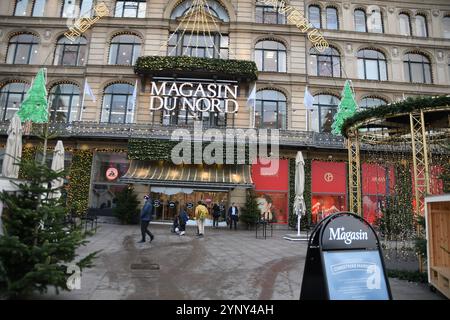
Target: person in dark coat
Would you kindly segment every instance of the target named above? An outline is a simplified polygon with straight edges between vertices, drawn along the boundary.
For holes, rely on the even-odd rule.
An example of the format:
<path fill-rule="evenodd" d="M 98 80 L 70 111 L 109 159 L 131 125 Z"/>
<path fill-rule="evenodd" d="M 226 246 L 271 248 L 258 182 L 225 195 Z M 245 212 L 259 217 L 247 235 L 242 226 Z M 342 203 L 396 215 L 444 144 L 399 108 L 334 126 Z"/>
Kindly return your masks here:
<path fill-rule="evenodd" d="M 228 214 L 230 222 L 230 228 L 231 230 L 234 222 L 234 227 L 235 231 L 237 228 L 237 224 L 239 211 L 237 207 L 233 201 L 232 206 L 230 206 L 228 210 Z"/>
<path fill-rule="evenodd" d="M 149 224 L 152 219 L 153 209 L 153 202 L 149 195 L 143 196 L 146 201 L 141 211 L 140 220 L 141 218 L 141 229 L 142 239 L 138 242 L 142 243 L 146 241 L 146 235 L 147 233 L 150 237 L 150 242 L 152 242 L 154 238 L 154 236 L 148 229 Z"/>
<path fill-rule="evenodd" d="M 218 228 L 218 224 L 220 215 L 221 214 L 220 210 L 220 206 L 216 203 L 213 207 L 212 209 L 213 213 L 212 212 L 213 218 L 213 228 Z"/>

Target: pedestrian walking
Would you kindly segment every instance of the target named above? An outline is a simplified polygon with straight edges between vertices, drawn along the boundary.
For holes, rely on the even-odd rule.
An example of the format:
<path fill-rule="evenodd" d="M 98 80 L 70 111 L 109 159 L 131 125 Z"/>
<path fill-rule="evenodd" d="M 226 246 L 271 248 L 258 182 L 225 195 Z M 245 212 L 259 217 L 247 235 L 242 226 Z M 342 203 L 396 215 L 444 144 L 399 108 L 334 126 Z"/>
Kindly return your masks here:
<path fill-rule="evenodd" d="M 150 196 L 145 194 L 144 199 L 145 199 L 145 203 L 141 211 L 140 220 L 141 218 L 141 229 L 142 239 L 138 242 L 142 243 L 146 241 L 146 235 L 147 233 L 150 237 L 150 242 L 152 242 L 154 238 L 154 236 L 148 229 L 149 224 L 152 219 L 153 213 L 153 202 Z"/>
<path fill-rule="evenodd" d="M 237 206 L 236 206 L 234 202 L 233 202 L 231 207 L 229 207 L 228 212 L 228 214 L 230 222 L 230 231 L 232 228 L 234 222 L 234 229 L 237 230 L 237 224 L 239 211 Z"/>
<path fill-rule="evenodd" d="M 195 210 L 195 216 L 197 221 L 198 231 L 198 235 L 199 237 L 203 237 L 204 235 L 204 224 L 205 220 L 209 213 L 207 208 L 203 203 L 202 201 L 198 201 L 198 204 Z"/>
<path fill-rule="evenodd" d="M 220 207 L 216 202 L 213 206 L 212 210 L 213 220 L 213 228 L 218 228 L 218 224 L 220 215 L 221 214 L 220 209 Z"/>

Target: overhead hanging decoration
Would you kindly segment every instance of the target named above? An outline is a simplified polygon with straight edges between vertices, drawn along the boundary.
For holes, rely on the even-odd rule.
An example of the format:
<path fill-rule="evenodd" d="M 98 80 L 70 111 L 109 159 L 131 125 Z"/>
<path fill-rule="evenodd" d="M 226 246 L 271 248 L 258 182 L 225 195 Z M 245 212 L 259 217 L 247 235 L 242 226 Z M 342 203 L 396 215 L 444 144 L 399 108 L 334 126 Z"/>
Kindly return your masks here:
<path fill-rule="evenodd" d="M 342 98 L 340 102 L 338 107 L 338 111 L 334 117 L 334 122 L 332 125 L 332 133 L 336 135 L 341 135 L 341 129 L 346 119 L 352 117 L 357 111 L 358 106 L 355 100 L 355 96 L 353 91 L 351 87 L 351 80 L 346 80 L 342 94 L 341 93 Z"/>

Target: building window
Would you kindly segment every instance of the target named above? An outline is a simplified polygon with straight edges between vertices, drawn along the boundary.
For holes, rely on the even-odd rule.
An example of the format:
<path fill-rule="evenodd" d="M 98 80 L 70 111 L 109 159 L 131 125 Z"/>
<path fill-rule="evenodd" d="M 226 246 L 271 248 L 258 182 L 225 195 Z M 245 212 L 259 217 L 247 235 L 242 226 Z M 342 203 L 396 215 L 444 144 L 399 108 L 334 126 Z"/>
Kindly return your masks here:
<path fill-rule="evenodd" d="M 373 10 L 368 20 L 368 26 L 369 32 L 378 33 L 383 33 L 383 21 L 381 12 L 378 10 Z"/>
<path fill-rule="evenodd" d="M 425 16 L 421 15 L 416 15 L 415 20 L 416 32 L 416 36 L 421 37 L 428 37 L 427 20 Z"/>
<path fill-rule="evenodd" d="M 385 105 L 388 103 L 383 99 L 382 99 L 374 97 L 366 97 L 362 99 L 361 100 L 359 104 L 359 108 L 369 108 L 376 107 L 381 105 Z"/>
<path fill-rule="evenodd" d="M 387 80 L 387 66 L 386 59 L 383 53 L 375 50 L 364 49 L 359 51 L 357 55 L 358 59 L 358 73 L 359 79 L 374 80 L 379 80 L 383 81 Z"/>
<path fill-rule="evenodd" d="M 55 51 L 54 65 L 73 66 L 81 66 L 85 65 L 85 60 L 86 54 L 87 40 L 83 37 L 77 37 L 75 41 L 73 42 L 63 36 L 58 40 Z"/>
<path fill-rule="evenodd" d="M 286 18 L 284 14 L 280 14 L 278 11 L 278 7 L 276 8 L 275 8 L 271 5 L 270 5 L 265 4 L 265 2 L 261 0 L 257 0 L 256 3 L 256 23 L 275 24 L 285 24 L 286 22 Z"/>
<path fill-rule="evenodd" d="M 405 13 L 401 13 L 399 16 L 399 20 L 400 34 L 406 36 L 410 36 L 411 34 L 411 23 L 409 15 Z"/>
<path fill-rule="evenodd" d="M 61 16 L 67 18 L 87 17 L 91 17 L 92 15 L 93 0 L 64 0 L 62 10 Z"/>
<path fill-rule="evenodd" d="M 132 85 L 123 83 L 118 83 L 107 86 L 105 90 L 103 98 L 103 104 L 101 112 L 101 122 L 114 123 L 131 123 L 133 118 L 133 104 L 132 97 L 134 88 Z"/>
<path fill-rule="evenodd" d="M 12 82 L 7 84 L 1 88 L 0 93 L 0 99 L 1 113 L 2 111 L 1 117 L 1 121 L 3 121 L 11 119 L 15 113 L 19 110 L 21 104 L 24 99 L 28 89 L 29 89 L 29 85 L 25 83 L 16 82 Z"/>
<path fill-rule="evenodd" d="M 111 41 L 109 60 L 109 65 L 133 65 L 140 54 L 141 44 L 141 40 L 138 36 L 134 35 L 126 34 L 115 36 Z"/>
<path fill-rule="evenodd" d="M 32 34 L 24 33 L 12 37 L 9 42 L 8 47 L 8 51 L 7 58 L 6 62 L 10 64 L 36 64 L 37 58 L 38 50 L 37 50 L 39 42 L 38 37 Z"/>
<path fill-rule="evenodd" d="M 317 76 L 341 77 L 341 73 L 340 54 L 336 49 L 332 47 L 328 47 L 325 51 L 321 53 L 315 48 L 310 48 L 310 54 L 311 62 L 310 60 L 311 70 L 311 74 Z"/>
<path fill-rule="evenodd" d="M 46 0 L 35 0 L 33 7 L 32 16 L 39 17 L 40 17 L 44 16 L 45 7 L 46 3 Z"/>
<path fill-rule="evenodd" d="M 327 29 L 332 30 L 338 30 L 339 28 L 338 12 L 336 8 L 332 7 L 327 7 L 326 10 L 326 21 Z"/>
<path fill-rule="evenodd" d="M 121 0 L 116 2 L 115 13 L 115 17 L 136 18 L 145 18 L 146 6 L 146 0 L 123 1 Z"/>
<path fill-rule="evenodd" d="M 219 2 L 212 0 L 206 0 L 205 3 L 204 9 L 206 13 L 223 21 L 224 22 L 229 22 L 229 18 L 228 14 L 226 10 Z M 180 3 L 172 12 L 170 18 L 174 20 L 183 16 L 188 13 L 192 13 L 195 7 L 193 4 L 193 0 L 188 0 Z"/>
<path fill-rule="evenodd" d="M 276 72 L 286 72 L 287 56 L 286 48 L 281 42 L 270 40 L 265 40 L 257 42 L 255 49 L 255 60 L 259 71 Z"/>
<path fill-rule="evenodd" d="M 443 37 L 449 39 L 450 39 L 450 16 L 447 16 L 443 18 Z"/>
<path fill-rule="evenodd" d="M 321 27 L 321 11 L 320 7 L 314 5 L 310 5 L 308 9 L 309 21 L 314 27 L 320 29 Z"/>
<path fill-rule="evenodd" d="M 406 81 L 414 83 L 432 83 L 431 69 L 431 65 L 429 60 L 425 55 L 413 53 L 409 53 L 405 55 L 403 62 L 404 62 L 404 67 L 405 77 Z"/>
<path fill-rule="evenodd" d="M 168 45 L 168 56 L 186 56 L 206 58 L 215 58 L 228 59 L 228 52 L 229 40 L 227 35 L 221 35 L 213 33 L 207 35 L 205 34 L 189 33 L 183 32 L 185 33 L 172 33 L 169 38 Z"/>
<path fill-rule="evenodd" d="M 52 87 L 50 91 L 49 101 L 51 102 L 50 119 L 53 122 L 69 122 L 76 121 L 78 113 L 80 106 L 80 90 L 77 85 L 71 84 L 59 84 Z"/>
<path fill-rule="evenodd" d="M 274 90 L 261 90 L 256 93 L 255 123 L 256 128 L 286 129 L 287 120 L 286 116 L 287 104 L 286 96 L 282 93 L 278 91 Z"/>
<path fill-rule="evenodd" d="M 358 9 L 354 11 L 354 15 L 355 31 L 360 32 L 367 32 L 367 24 L 365 11 L 361 9 Z"/>
<path fill-rule="evenodd" d="M 332 129 L 331 127 L 334 121 L 334 116 L 337 111 L 339 103 L 339 99 L 333 95 L 325 94 L 321 94 L 314 96 L 314 111 L 311 112 L 311 122 L 313 131 L 320 132 L 325 132 L 330 133 Z"/>
<path fill-rule="evenodd" d="M 27 14 L 27 10 L 29 1 L 27 0 L 16 0 L 16 3 L 14 12 L 14 16 L 26 16 Z"/>

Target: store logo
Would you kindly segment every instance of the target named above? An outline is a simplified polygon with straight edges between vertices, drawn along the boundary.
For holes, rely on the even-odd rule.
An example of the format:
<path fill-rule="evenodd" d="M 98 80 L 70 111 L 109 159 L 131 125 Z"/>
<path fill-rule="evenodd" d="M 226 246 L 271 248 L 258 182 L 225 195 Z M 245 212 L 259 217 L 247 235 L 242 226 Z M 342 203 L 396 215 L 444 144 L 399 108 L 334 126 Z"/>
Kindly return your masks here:
<path fill-rule="evenodd" d="M 162 109 L 168 111 L 172 111 L 176 109 L 193 113 L 202 112 L 234 113 L 238 112 L 239 106 L 237 101 L 238 91 L 238 86 L 224 83 L 204 83 L 182 82 L 184 83 L 163 81 L 164 82 L 151 82 L 150 112 Z"/>
<path fill-rule="evenodd" d="M 384 177 L 372 177 L 371 181 L 377 183 L 382 183 L 386 182 L 386 178 Z"/>
<path fill-rule="evenodd" d="M 260 171 L 261 175 L 268 175 L 272 176 L 278 174 L 279 164 L 279 130 L 275 129 L 260 129 L 257 131 L 254 129 L 239 129 L 227 128 L 224 132 L 220 130 L 211 128 L 203 131 L 203 125 L 201 121 L 195 121 L 193 135 L 188 129 L 178 128 L 174 130 L 171 136 L 171 141 L 178 141 L 180 142 L 171 149 L 171 160 L 175 165 L 186 164 L 204 164 L 208 165 L 217 164 L 246 164 L 253 163 L 257 158 L 261 164 Z M 239 177 L 236 174 L 235 181 L 239 181 Z M 203 143 L 207 141 L 211 141 L 209 144 Z"/>
<path fill-rule="evenodd" d="M 106 178 L 111 181 L 117 179 L 119 173 L 117 169 L 115 168 L 108 168 L 106 172 Z"/>
<path fill-rule="evenodd" d="M 330 235 L 329 240 L 332 241 L 332 240 L 336 241 L 344 241 L 345 245 L 349 245 L 351 244 L 353 240 L 368 240 L 368 233 L 361 230 L 360 229 L 358 233 L 353 231 L 344 232 L 345 228 L 344 227 L 340 227 L 335 230 L 332 228 L 328 229 L 330 230 Z"/>
<path fill-rule="evenodd" d="M 334 179 L 334 177 L 332 173 L 328 172 L 324 174 L 324 180 L 327 182 L 332 182 Z"/>

